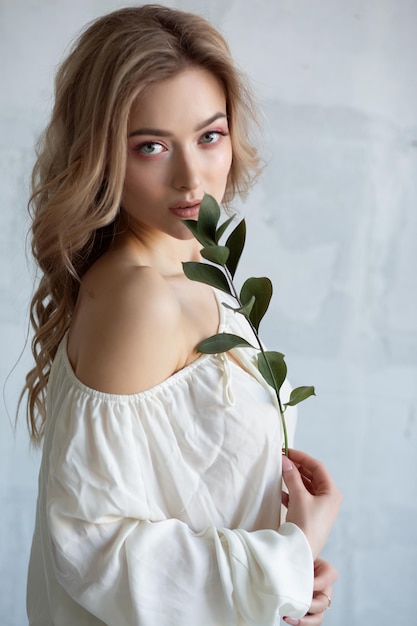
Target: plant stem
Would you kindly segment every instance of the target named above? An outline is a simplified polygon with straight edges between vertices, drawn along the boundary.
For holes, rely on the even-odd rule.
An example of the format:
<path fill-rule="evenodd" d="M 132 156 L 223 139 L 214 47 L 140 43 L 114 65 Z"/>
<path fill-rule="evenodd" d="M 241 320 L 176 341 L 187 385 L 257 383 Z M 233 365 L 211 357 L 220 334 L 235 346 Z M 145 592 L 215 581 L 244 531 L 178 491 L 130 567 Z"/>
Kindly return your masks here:
<path fill-rule="evenodd" d="M 282 424 L 284 444 L 284 452 L 287 457 L 288 455 L 288 437 L 283 407 L 281 401 L 278 389 L 275 384 L 273 386 L 277 400 Z M 265 354 L 265 352 L 257 331 L 250 318 L 244 314 L 245 319 L 247 320 L 256 339 L 256 341 L 267 365 L 272 380 L 275 380 L 270 364 Z M 233 295 L 240 307 L 243 307 L 234 285 L 232 277 L 228 268 L 224 266 L 225 273 L 230 286 L 233 292 Z"/>

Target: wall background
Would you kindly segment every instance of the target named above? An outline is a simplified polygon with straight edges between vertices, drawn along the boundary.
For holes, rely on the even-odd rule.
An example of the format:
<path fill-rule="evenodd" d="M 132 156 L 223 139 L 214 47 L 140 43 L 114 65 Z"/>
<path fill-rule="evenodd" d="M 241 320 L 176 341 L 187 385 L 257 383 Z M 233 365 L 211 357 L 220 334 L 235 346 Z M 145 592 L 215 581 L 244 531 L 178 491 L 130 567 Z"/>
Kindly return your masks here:
<path fill-rule="evenodd" d="M 297 445 L 326 461 L 345 495 L 344 505 L 325 554 L 341 570 L 332 608 L 326 616 L 327 626 L 385 626 L 415 621 L 415 592 L 417 585 L 417 302 L 416 281 L 417 259 L 417 84 L 415 80 L 417 9 L 416 0 L 213 0 L 176 0 L 165 4 L 200 13 L 213 21 L 228 38 L 236 58 L 250 75 L 265 113 L 265 149 L 270 165 L 244 207 L 248 222 L 249 236 L 241 276 L 269 274 L 276 292 L 262 329 L 267 344 L 286 353 L 292 383 L 316 385 L 318 396 L 301 407 Z M 0 379 L 5 395 L 0 410 L 0 623 L 4 626 L 25 625 L 25 579 L 36 495 L 38 454 L 30 451 L 23 418 L 14 434 L 14 412 L 23 377 L 31 362 L 26 349 L 15 367 L 25 343 L 33 270 L 25 258 L 26 204 L 34 141 L 47 118 L 51 100 L 54 69 L 75 33 L 91 18 L 128 3 L 111 0 L 0 0 L 0 263 Z"/>

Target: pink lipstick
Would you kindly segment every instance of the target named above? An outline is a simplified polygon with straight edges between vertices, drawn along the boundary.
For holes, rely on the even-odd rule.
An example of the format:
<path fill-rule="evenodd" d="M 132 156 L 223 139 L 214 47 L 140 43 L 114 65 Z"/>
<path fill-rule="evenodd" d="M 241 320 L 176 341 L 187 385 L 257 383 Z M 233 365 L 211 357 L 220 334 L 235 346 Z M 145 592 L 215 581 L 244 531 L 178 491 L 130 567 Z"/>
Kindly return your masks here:
<path fill-rule="evenodd" d="M 182 219 L 186 219 L 198 216 L 201 200 L 196 200 L 188 202 L 182 202 L 172 206 L 168 208 L 173 214 Z"/>

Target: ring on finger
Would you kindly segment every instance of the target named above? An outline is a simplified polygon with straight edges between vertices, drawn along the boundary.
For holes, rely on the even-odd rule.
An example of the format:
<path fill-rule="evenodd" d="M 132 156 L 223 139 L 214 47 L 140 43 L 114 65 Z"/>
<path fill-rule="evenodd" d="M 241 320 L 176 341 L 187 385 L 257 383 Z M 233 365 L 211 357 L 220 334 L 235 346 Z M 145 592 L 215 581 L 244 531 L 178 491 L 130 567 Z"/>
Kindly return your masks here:
<path fill-rule="evenodd" d="M 325 593 L 323 592 L 319 592 L 327 598 L 328 602 L 328 604 L 325 610 L 327 610 L 331 607 L 332 601 L 330 597 Z"/>

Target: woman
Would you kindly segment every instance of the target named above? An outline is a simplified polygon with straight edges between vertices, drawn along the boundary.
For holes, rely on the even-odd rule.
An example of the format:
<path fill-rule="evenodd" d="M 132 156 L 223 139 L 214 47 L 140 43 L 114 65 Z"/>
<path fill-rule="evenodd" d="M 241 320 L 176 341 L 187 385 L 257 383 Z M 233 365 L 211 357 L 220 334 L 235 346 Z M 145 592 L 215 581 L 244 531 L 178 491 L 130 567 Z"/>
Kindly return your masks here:
<path fill-rule="evenodd" d="M 181 262 L 199 259 L 199 246 L 182 221 L 196 218 L 204 192 L 226 204 L 249 187 L 258 170 L 257 152 L 247 140 L 253 109 L 249 93 L 219 32 L 199 17 L 162 6 L 121 9 L 96 21 L 83 33 L 57 74 L 55 107 L 41 146 L 33 177 L 33 253 L 43 274 L 32 302 L 35 367 L 27 376 L 28 416 L 34 442 L 44 438 L 36 524 L 28 577 L 28 613 L 31 626 L 59 625 L 222 626 L 251 624 L 274 625 L 282 615 L 290 625 L 317 626 L 329 604 L 335 570 L 319 556 L 338 511 L 340 496 L 324 466 L 296 450 L 281 461 L 282 435 L 273 399 L 253 365 L 250 352 L 237 349 L 226 355 L 198 355 L 195 345 L 219 329 L 247 333 L 241 322 L 220 304 L 216 291 L 185 278 Z M 282 475 L 288 487 L 286 522 L 280 520 Z"/>

